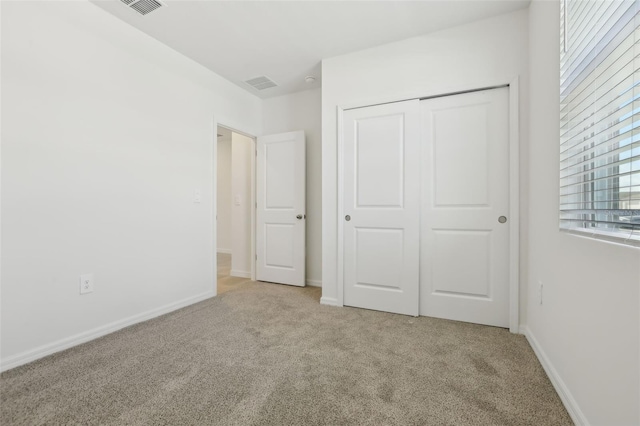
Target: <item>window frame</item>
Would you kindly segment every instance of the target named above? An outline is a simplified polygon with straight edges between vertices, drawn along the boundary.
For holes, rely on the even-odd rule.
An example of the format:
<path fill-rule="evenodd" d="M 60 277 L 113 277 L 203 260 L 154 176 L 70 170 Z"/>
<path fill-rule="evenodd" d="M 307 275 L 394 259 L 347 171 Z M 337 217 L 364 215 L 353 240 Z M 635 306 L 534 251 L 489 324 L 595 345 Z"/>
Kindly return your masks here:
<path fill-rule="evenodd" d="M 640 247 L 640 201 L 636 192 L 636 181 L 640 176 L 640 169 L 636 170 L 640 157 L 635 151 L 640 147 L 640 126 L 640 54 L 636 53 L 640 44 L 640 2 L 621 0 L 612 3 L 599 0 L 563 0 L 560 7 L 559 58 L 560 99 L 558 225 L 560 231 L 574 235 L 634 247 Z M 631 81 L 631 86 L 620 93 L 617 84 L 599 91 L 608 81 L 600 78 L 606 72 L 612 75 L 620 73 L 624 76 L 623 82 Z M 604 109 L 598 96 L 615 96 L 610 102 L 623 102 L 624 97 L 630 97 L 629 102 L 616 107 L 610 115 L 602 117 Z M 582 29 L 572 36 L 569 13 L 577 4 L 575 25 Z M 627 159 L 621 156 L 628 154 L 628 172 L 619 171 Z M 620 178 L 629 175 L 629 183 L 621 188 Z M 596 22 L 600 30 L 595 34 L 587 30 Z M 630 103 L 631 112 L 626 114 L 620 111 Z M 620 217 L 629 217 L 629 229 Z M 631 73 L 627 76 L 624 72 L 630 63 Z M 614 124 L 602 128 L 604 120 Z M 590 136 L 582 136 L 588 129 L 592 129 Z M 599 136 L 600 128 L 606 133 L 606 137 Z M 631 37 L 631 48 L 624 47 Z M 602 70 L 601 66 L 610 61 L 614 61 Z M 627 200 L 621 198 L 622 193 L 628 193 Z M 627 55 L 632 59 L 624 65 Z M 623 53 L 613 54 L 620 48 Z M 623 125 L 629 119 L 630 125 Z"/>

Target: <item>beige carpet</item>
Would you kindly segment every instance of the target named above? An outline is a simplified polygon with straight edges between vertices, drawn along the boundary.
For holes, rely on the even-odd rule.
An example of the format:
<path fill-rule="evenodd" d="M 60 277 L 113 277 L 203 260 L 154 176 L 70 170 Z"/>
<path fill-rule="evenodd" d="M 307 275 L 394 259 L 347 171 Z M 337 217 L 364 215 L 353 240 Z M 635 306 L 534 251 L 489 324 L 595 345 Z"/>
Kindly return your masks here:
<path fill-rule="evenodd" d="M 218 272 L 217 276 L 218 282 L 218 296 L 237 287 L 237 285 L 244 283 L 249 280 L 245 278 L 234 277 L 230 276 L 231 266 L 231 255 L 227 254 L 217 254 Z"/>
<path fill-rule="evenodd" d="M 217 297 L 1 374 L 0 381 L 1 425 L 116 425 L 120 424 L 153 425 L 497 425 L 559 425 L 572 423 L 525 339 L 502 329 L 428 318 L 416 318 L 357 309 L 320 306 L 320 290 L 259 283 L 222 276 L 224 292 Z"/>

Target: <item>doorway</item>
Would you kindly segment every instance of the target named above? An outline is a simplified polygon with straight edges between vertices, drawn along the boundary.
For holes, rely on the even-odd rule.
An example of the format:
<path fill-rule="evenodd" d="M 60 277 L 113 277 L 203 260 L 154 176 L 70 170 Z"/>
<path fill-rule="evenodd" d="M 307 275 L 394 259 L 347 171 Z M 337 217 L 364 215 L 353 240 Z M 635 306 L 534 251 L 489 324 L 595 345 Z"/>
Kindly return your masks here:
<path fill-rule="evenodd" d="M 226 292 L 242 282 L 250 280 L 298 286 L 305 286 L 306 234 L 305 190 L 306 174 L 306 140 L 304 131 L 298 131 L 254 137 L 246 135 L 222 125 L 216 125 L 217 135 L 214 153 L 216 198 L 215 227 L 217 290 L 218 294 Z"/>
<path fill-rule="evenodd" d="M 218 294 L 223 293 L 252 278 L 254 269 L 254 252 L 255 230 L 253 225 L 255 217 L 255 184 L 255 139 L 220 125 L 217 128 L 216 186 L 216 224 L 217 228 L 216 243 Z"/>

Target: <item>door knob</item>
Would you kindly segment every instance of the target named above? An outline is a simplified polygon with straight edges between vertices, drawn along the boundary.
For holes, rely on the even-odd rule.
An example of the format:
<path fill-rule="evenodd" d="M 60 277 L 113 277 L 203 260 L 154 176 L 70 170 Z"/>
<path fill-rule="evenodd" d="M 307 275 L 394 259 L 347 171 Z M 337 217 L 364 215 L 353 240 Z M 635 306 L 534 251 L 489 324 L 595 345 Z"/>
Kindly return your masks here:
<path fill-rule="evenodd" d="M 346 221 L 350 221 L 351 220 L 351 216 L 350 215 L 346 215 L 345 218 Z"/>
<path fill-rule="evenodd" d="M 295 217 L 299 220 L 300 220 L 304 217 L 300 214 L 299 214 Z"/>
<path fill-rule="evenodd" d="M 498 222 L 501 223 L 506 223 L 507 221 L 507 217 L 505 216 L 501 216 L 498 218 Z"/>

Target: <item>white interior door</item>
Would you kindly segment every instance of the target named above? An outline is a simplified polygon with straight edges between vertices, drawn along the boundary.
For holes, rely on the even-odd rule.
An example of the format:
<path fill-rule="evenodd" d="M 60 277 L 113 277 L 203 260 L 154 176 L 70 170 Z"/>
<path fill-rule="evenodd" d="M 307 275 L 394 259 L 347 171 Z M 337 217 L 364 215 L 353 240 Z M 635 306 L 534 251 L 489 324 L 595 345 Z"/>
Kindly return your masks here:
<path fill-rule="evenodd" d="M 418 289 L 419 285 L 419 118 L 419 101 L 414 100 L 345 111 L 343 128 L 344 158 L 343 214 L 344 256 L 344 305 L 417 316 L 419 307 Z"/>
<path fill-rule="evenodd" d="M 305 136 L 303 130 L 287 133 L 257 137 L 256 187 L 257 210 L 256 221 L 256 280 L 300 286 L 305 286 L 305 177 Z"/>
<path fill-rule="evenodd" d="M 508 88 L 502 88 L 421 101 L 423 150 L 422 177 L 420 311 L 422 315 L 504 327 L 509 327 L 509 224 L 502 221 L 508 220 L 509 202 L 509 167 Z"/>

